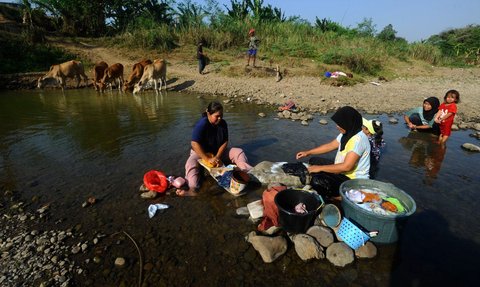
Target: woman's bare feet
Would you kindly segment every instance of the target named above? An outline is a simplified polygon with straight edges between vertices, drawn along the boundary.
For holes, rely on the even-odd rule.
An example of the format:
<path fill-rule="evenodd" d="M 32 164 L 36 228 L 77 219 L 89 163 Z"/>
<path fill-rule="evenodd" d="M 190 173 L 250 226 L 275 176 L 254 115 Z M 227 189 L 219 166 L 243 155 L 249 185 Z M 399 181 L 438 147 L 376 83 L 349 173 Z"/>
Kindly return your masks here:
<path fill-rule="evenodd" d="M 185 190 L 183 189 L 177 189 L 176 192 L 177 196 L 182 196 L 180 197 L 187 196 L 197 196 L 197 193 L 194 188 L 192 189 Z"/>

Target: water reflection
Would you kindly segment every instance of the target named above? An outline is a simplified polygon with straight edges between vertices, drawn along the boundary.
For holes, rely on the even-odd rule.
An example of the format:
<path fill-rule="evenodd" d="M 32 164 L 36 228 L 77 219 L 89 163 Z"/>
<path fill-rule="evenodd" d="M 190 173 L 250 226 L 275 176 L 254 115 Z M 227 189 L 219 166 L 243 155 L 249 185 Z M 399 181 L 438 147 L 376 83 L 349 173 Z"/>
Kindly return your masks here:
<path fill-rule="evenodd" d="M 398 140 L 404 148 L 411 151 L 409 163 L 412 167 L 419 168 L 424 168 L 425 180 L 425 184 L 431 185 L 436 178 L 441 168 L 445 155 L 447 149 L 445 145 L 441 145 L 437 143 L 437 137 L 427 133 L 412 131 L 406 137 L 402 137 Z"/>

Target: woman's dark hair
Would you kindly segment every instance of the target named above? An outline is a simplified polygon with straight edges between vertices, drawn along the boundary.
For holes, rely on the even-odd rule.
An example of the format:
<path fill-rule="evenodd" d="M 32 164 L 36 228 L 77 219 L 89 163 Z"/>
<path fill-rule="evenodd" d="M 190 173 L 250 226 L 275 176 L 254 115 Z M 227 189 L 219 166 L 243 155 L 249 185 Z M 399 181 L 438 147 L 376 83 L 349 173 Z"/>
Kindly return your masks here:
<path fill-rule="evenodd" d="M 215 101 L 211 102 L 210 102 L 208 106 L 206 111 L 202 113 L 202 116 L 207 116 L 207 111 L 208 113 L 209 114 L 213 114 L 217 112 L 223 112 L 223 107 L 219 102 Z"/>
<path fill-rule="evenodd" d="M 378 145 L 380 145 L 382 141 L 383 137 L 383 126 L 381 122 L 377 120 L 373 120 L 372 123 L 373 128 L 375 132 L 375 137 L 374 135 L 375 143 Z"/>
<path fill-rule="evenodd" d="M 447 96 L 450 94 L 452 94 L 456 96 L 456 98 L 455 103 L 459 103 L 460 101 L 460 95 L 458 91 L 453 89 L 448 91 L 447 91 L 444 97 L 444 101 L 446 101 Z"/>

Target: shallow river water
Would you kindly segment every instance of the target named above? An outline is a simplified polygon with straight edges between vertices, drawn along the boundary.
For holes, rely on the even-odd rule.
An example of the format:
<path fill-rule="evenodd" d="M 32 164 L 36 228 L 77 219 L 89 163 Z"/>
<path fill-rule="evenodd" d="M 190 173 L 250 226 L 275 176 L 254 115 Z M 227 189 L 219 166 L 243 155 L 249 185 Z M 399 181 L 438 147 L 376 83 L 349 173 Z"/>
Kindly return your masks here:
<path fill-rule="evenodd" d="M 134 286 L 138 279 L 139 258 L 133 245 L 121 232 L 126 231 L 135 238 L 143 252 L 144 286 L 447 286 L 476 285 L 479 278 L 478 265 L 480 256 L 479 189 L 480 182 L 479 155 L 463 151 L 459 146 L 465 142 L 479 143 L 465 131 L 454 132 L 445 150 L 440 149 L 428 135 L 409 133 L 398 114 L 399 124 L 388 124 L 388 115 L 376 115 L 384 124 L 386 145 L 376 179 L 394 184 L 411 195 L 417 203 L 417 210 L 409 219 L 396 244 L 378 246 L 378 255 L 375 259 L 357 260 L 344 268 L 336 268 L 326 260 L 302 262 L 291 244 L 286 254 L 273 263 L 267 265 L 243 237 L 257 226 L 235 213 L 237 208 L 261 197 L 264 187 L 251 188 L 246 196 L 235 198 L 218 188 L 211 179 L 205 182 L 199 197 L 183 199 L 170 194 L 151 200 L 140 199 L 138 190 L 145 172 L 157 168 L 169 175 L 183 175 L 193 126 L 212 97 L 172 92 L 156 95 L 152 91 L 139 95 L 108 93 L 102 95 L 86 89 L 79 90 L 11 91 L 0 91 L 0 189 L 17 191 L 27 200 L 35 197 L 39 205 L 51 203 L 51 214 L 39 228 L 74 228 L 84 240 L 91 240 L 98 232 L 107 235 L 96 247 L 72 258 L 87 271 L 75 277 L 74 286 Z M 328 116 L 315 115 L 309 126 L 287 120 L 276 120 L 272 107 L 236 103 L 225 105 L 225 118 L 229 125 L 230 145 L 242 147 L 253 165 L 265 160 L 295 162 L 295 153 L 331 140 L 338 133 Z M 157 202 L 168 203 L 171 208 L 149 220 L 147 213 L 148 204 Z M 118 255 L 127 258 L 127 268 L 115 268 L 113 262 Z M 82 208 L 82 204 L 91 195 L 98 200 L 93 206 Z M 326 118 L 330 123 L 324 127 L 317 121 Z M 90 260 L 96 256 L 101 259 L 99 264 Z M 268 116 L 260 119 L 259 112 Z"/>

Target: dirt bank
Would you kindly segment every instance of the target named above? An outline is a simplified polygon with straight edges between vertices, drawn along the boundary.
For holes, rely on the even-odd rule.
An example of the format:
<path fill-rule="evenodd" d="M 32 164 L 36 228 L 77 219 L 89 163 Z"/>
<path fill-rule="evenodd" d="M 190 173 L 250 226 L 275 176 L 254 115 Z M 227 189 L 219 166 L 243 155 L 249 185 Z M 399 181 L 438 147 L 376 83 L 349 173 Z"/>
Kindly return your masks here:
<path fill-rule="evenodd" d="M 88 59 L 92 62 L 103 60 L 110 64 L 118 62 L 124 64 L 126 77 L 133 64 L 141 58 L 150 58 L 165 57 L 169 61 L 168 74 L 171 89 L 221 95 L 264 104 L 280 105 L 289 99 L 293 100 L 297 105 L 310 111 L 324 113 L 345 105 L 350 105 L 371 114 L 394 113 L 401 113 L 413 107 L 420 105 L 425 97 L 436 96 L 442 101 L 446 91 L 450 89 L 458 89 L 461 95 L 461 102 L 458 107 L 457 122 L 480 122 L 480 87 L 479 83 L 480 75 L 480 68 L 447 68 L 429 67 L 419 74 L 417 66 L 404 64 L 404 69 L 397 74 L 405 76 L 388 81 L 379 81 L 375 78 L 369 79 L 364 83 L 353 86 L 337 87 L 325 83 L 324 78 L 319 77 L 292 75 L 285 75 L 280 82 L 276 82 L 274 75 L 265 77 L 251 77 L 258 70 L 268 70 L 269 63 L 259 61 L 259 68 L 246 68 L 243 59 L 237 59 L 229 63 L 229 69 L 236 69 L 241 76 L 229 77 L 224 75 L 215 64 L 207 66 L 205 75 L 199 75 L 194 57 L 183 57 L 179 55 L 144 55 L 137 51 L 124 51 L 88 45 L 73 45 L 61 44 L 66 48 L 83 58 Z M 26 86 L 33 88 L 35 84 L 35 78 L 31 74 L 28 80 L 22 79 L 17 76 L 12 78 L 16 84 L 9 87 Z M 375 81 L 381 85 L 371 84 Z"/>

